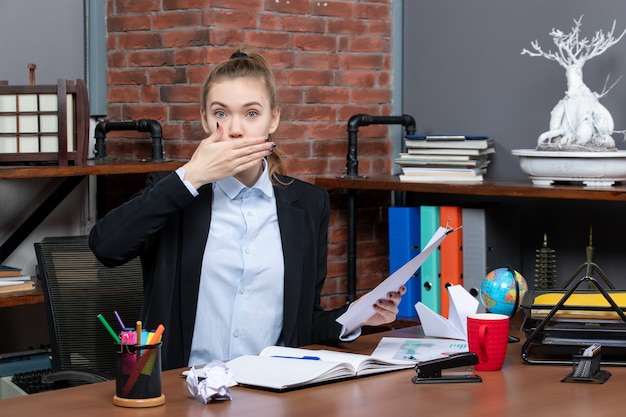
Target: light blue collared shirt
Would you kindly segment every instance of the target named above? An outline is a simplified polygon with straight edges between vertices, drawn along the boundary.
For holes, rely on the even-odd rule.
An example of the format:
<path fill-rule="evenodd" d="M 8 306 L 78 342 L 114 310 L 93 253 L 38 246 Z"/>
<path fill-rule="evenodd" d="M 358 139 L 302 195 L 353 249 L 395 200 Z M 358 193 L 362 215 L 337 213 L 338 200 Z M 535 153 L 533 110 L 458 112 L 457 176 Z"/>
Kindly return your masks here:
<path fill-rule="evenodd" d="M 214 359 L 226 360 L 245 354 L 258 354 L 265 346 L 282 344 L 281 337 L 283 317 L 284 277 L 284 262 L 274 193 L 265 162 L 263 174 L 252 188 L 248 188 L 232 177 L 213 183 L 213 209 L 210 229 L 202 263 L 201 278 L 189 366 L 207 363 Z M 185 173 L 183 167 L 175 171 L 193 196 L 197 196 L 198 192 L 184 177 Z M 340 340 L 351 341 L 360 336 L 361 328 L 347 334 L 342 326 Z"/>
<path fill-rule="evenodd" d="M 274 191 L 265 164 L 263 173 L 253 188 L 248 188 L 234 178 L 230 177 L 213 183 L 213 204 L 210 228 L 203 259 L 195 325 L 189 362 L 190 366 L 207 363 L 213 360 L 226 360 L 245 354 L 258 354 L 265 346 L 278 344 L 282 332 L 284 287 L 284 264 Z"/>

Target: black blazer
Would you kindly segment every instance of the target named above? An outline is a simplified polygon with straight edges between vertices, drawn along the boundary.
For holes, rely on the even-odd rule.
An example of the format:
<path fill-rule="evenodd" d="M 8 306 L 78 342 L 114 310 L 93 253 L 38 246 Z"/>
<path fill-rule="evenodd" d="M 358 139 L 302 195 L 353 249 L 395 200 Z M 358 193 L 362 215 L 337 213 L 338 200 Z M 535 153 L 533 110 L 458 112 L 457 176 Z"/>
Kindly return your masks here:
<path fill-rule="evenodd" d="M 107 214 L 91 229 L 89 242 L 94 253 L 104 265 L 113 266 L 125 263 L 137 256 L 141 257 L 144 279 L 144 298 L 142 310 L 142 320 L 145 328 L 155 328 L 161 322 L 165 327 L 162 351 L 163 370 L 187 366 L 194 327 L 202 259 L 211 220 L 212 185 L 208 184 L 200 188 L 197 198 L 191 195 L 176 173 L 150 174 L 145 188 L 127 202 Z M 341 326 L 335 320 L 347 307 L 324 312 L 320 304 L 320 296 L 327 270 L 327 245 L 329 214 L 329 198 L 326 191 L 308 183 L 287 177 L 280 177 L 287 185 L 274 185 L 278 219 L 284 257 L 284 304 L 283 339 L 286 346 L 300 346 L 315 343 L 330 344 L 338 342 Z"/>

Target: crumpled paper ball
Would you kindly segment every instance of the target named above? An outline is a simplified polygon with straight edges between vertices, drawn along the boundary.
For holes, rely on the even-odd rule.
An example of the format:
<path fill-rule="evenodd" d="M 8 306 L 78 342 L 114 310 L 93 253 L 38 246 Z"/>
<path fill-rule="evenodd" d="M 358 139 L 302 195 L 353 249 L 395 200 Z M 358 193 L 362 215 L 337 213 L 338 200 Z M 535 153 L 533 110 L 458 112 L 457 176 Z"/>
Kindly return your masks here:
<path fill-rule="evenodd" d="M 232 396 L 229 387 L 233 386 L 237 384 L 234 380 L 230 369 L 223 362 L 217 361 L 213 361 L 199 368 L 191 367 L 187 373 L 186 380 L 189 391 L 194 396 L 202 399 L 205 404 L 211 401 L 220 400 L 232 400 Z"/>

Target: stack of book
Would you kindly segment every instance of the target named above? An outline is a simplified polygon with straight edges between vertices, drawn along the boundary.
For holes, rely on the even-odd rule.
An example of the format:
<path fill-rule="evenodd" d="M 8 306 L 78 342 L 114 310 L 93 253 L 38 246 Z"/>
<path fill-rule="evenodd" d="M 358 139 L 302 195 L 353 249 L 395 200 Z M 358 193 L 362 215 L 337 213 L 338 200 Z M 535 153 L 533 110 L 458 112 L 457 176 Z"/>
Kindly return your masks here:
<path fill-rule="evenodd" d="M 0 294 L 5 293 L 12 292 L 29 290 L 33 289 L 35 285 L 29 276 L 22 274 L 22 269 L 5 265 L 0 265 Z"/>
<path fill-rule="evenodd" d="M 406 152 L 402 152 L 395 161 L 403 170 L 399 177 L 401 181 L 414 182 L 482 182 L 490 161 L 491 155 L 495 153 L 493 141 L 486 136 L 442 135 L 408 135 L 405 139 Z"/>

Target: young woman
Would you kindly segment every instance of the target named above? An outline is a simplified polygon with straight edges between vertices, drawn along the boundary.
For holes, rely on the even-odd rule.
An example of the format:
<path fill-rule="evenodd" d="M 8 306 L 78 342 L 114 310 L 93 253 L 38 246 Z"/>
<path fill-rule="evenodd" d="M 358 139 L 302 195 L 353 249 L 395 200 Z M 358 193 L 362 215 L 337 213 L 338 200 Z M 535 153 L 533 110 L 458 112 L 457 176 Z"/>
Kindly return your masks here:
<path fill-rule="evenodd" d="M 278 151 L 271 137 L 278 127 L 280 116 L 273 73 L 265 58 L 255 51 L 239 50 L 212 70 L 202 88 L 201 122 L 207 136 L 199 145 L 189 161 L 175 172 L 150 174 L 145 188 L 130 200 L 109 213 L 95 225 L 90 234 L 90 244 L 97 257 L 107 266 L 122 264 L 137 256 L 141 257 L 144 273 L 144 296 L 142 319 L 146 327 L 154 328 L 161 322 L 165 327 L 162 351 L 163 369 L 206 363 L 214 359 L 225 360 L 244 354 L 255 354 L 268 345 L 300 346 L 315 343 L 328 344 L 355 338 L 358 334 L 342 335 L 342 326 L 335 321 L 348 307 L 325 311 L 320 305 L 320 295 L 326 275 L 329 198 L 326 191 L 308 183 L 286 176 Z M 403 287 L 373 305 L 374 315 L 363 324 L 378 325 L 395 320 L 398 302 L 405 291 Z"/>

